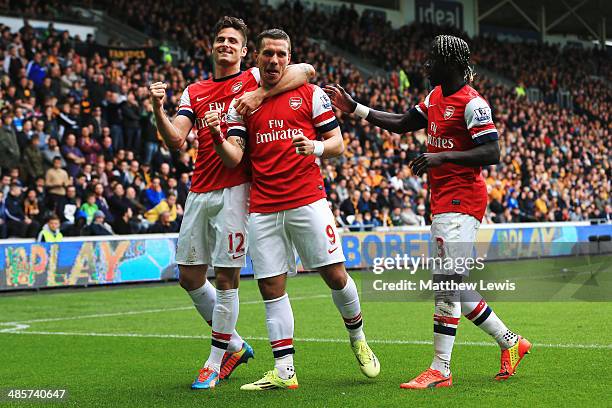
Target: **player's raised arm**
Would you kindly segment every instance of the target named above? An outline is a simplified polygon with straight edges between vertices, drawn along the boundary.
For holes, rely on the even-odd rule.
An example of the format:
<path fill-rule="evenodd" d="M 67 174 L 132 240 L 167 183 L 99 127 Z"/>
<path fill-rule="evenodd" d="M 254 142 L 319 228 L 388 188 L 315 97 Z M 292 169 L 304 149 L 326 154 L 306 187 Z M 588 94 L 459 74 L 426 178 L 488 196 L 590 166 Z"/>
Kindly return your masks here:
<path fill-rule="evenodd" d="M 220 111 L 210 111 L 205 114 L 205 119 L 211 133 L 215 147 L 215 150 L 220 157 L 225 166 L 233 168 L 239 164 L 243 157 L 247 138 L 247 134 L 245 125 L 241 115 L 239 115 L 233 105 L 235 101 L 233 101 L 227 113 L 228 132 L 227 136 L 222 133 L 220 126 Z"/>
<path fill-rule="evenodd" d="M 346 113 L 353 113 L 358 116 L 377 126 L 395 133 L 403 133 L 422 129 L 427 126 L 427 121 L 421 113 L 414 107 L 405 113 L 399 114 L 380 111 L 372 109 L 357 103 L 340 85 L 334 84 L 332 85 L 327 85 L 324 90 L 330 98 L 335 107 Z"/>
<path fill-rule="evenodd" d="M 167 84 L 161 82 L 157 82 L 150 85 L 151 96 L 157 128 L 168 147 L 177 149 L 181 147 L 194 123 L 194 117 L 193 112 L 190 107 L 180 107 L 183 108 L 172 122 L 170 120 L 163 109 L 163 105 L 165 100 Z M 181 97 L 182 104 L 184 97 Z"/>
<path fill-rule="evenodd" d="M 264 99 L 295 89 L 314 78 L 316 73 L 312 65 L 305 63 L 301 63 L 288 66 L 278 84 L 271 88 L 260 87 L 254 91 L 245 93 L 240 97 L 236 99 L 235 109 L 241 115 L 246 116 L 259 107 Z M 259 81 L 259 72 L 258 68 L 253 68 L 253 74 Z"/>

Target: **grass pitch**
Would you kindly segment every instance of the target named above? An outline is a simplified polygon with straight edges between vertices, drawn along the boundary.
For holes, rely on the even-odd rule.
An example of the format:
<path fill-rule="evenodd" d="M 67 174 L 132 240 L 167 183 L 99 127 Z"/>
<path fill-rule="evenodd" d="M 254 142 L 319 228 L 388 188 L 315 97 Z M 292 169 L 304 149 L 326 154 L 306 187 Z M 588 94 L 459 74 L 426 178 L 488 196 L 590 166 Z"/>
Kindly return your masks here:
<path fill-rule="evenodd" d="M 273 359 L 267 339 L 264 310 L 254 280 L 242 280 L 240 293 L 241 306 L 238 330 L 254 346 L 256 358 L 247 366 L 240 366 L 230 380 L 209 391 L 191 391 L 189 386 L 209 351 L 209 330 L 190 303 L 190 299 L 177 284 L 147 285 L 116 288 L 76 289 L 0 296 L 0 387 L 5 394 L 8 388 L 35 389 L 67 389 L 67 399 L 56 405 L 85 407 L 256 406 L 326 406 L 555 406 L 610 405 L 609 388 L 612 378 L 609 362 L 612 355 L 612 325 L 608 317 L 612 312 L 612 304 L 581 302 L 499 302 L 490 304 L 508 326 L 534 343 L 532 351 L 521 364 L 517 375 L 505 383 L 492 380 L 499 367 L 499 350 L 495 342 L 464 318 L 460 323 L 453 359 L 454 386 L 449 389 L 417 391 L 399 389 L 399 384 L 410 379 L 429 366 L 432 356 L 432 302 L 362 302 L 366 334 L 381 363 L 382 371 L 378 378 L 371 380 L 361 374 L 349 346 L 345 329 L 323 281 L 316 275 L 306 275 L 289 280 L 289 291 L 295 316 L 295 363 L 300 386 L 298 390 L 251 393 L 238 390 L 240 385 L 260 378 L 263 373 L 273 367 Z M 27 401 L 9 402 L 4 397 L 0 404 L 19 407 L 41 405 Z"/>

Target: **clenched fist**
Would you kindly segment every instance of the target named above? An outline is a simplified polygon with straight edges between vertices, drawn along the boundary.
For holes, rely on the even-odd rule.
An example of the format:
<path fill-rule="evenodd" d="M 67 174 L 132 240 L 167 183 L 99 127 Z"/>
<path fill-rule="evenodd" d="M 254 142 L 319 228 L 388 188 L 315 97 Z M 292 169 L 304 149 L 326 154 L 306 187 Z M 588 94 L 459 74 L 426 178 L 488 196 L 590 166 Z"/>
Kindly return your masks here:
<path fill-rule="evenodd" d="M 213 110 L 206 112 L 204 117 L 206 125 L 207 125 L 211 133 L 211 136 L 215 144 L 220 145 L 225 141 L 225 138 L 221 131 L 221 112 L 218 110 Z"/>
<path fill-rule="evenodd" d="M 166 92 L 167 84 L 162 82 L 156 82 L 151 84 L 149 88 L 151 94 L 151 98 L 154 109 L 158 109 L 162 107 L 165 101 Z"/>
<path fill-rule="evenodd" d="M 297 154 L 306 156 L 310 155 L 314 153 L 314 145 L 313 141 L 302 135 L 293 137 L 292 142 L 296 149 Z"/>
<path fill-rule="evenodd" d="M 221 129 L 220 124 L 221 124 L 220 115 L 220 110 L 212 110 L 205 113 L 205 121 L 212 135 L 217 135 L 221 133 Z"/>

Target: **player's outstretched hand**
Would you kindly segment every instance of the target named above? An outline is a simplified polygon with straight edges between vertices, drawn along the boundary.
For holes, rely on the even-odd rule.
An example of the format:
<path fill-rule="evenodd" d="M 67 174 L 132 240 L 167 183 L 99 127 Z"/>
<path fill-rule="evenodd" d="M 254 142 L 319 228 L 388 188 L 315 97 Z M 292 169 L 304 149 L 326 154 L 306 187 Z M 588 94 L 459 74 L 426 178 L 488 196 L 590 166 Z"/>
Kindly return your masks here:
<path fill-rule="evenodd" d="M 207 125 L 209 129 L 213 136 L 217 136 L 221 134 L 221 121 L 220 116 L 221 112 L 218 110 L 213 110 L 206 112 L 204 118 Z"/>
<path fill-rule="evenodd" d="M 438 153 L 425 153 L 415 159 L 408 164 L 415 175 L 420 176 L 424 174 L 429 168 L 434 167 L 438 167 L 444 163 L 444 157 L 442 152 Z"/>
<path fill-rule="evenodd" d="M 325 86 L 324 90 L 331 100 L 334 107 L 346 113 L 352 113 L 355 109 L 357 104 L 353 99 L 340 85 L 336 84 L 331 84 Z"/>
<path fill-rule="evenodd" d="M 155 108 L 159 108 L 163 106 L 165 99 L 166 94 L 167 84 L 162 82 L 156 82 L 151 84 L 149 88 L 154 109 Z"/>
<path fill-rule="evenodd" d="M 314 143 L 309 139 L 302 135 L 293 137 L 293 142 L 292 142 L 296 149 L 297 154 L 306 156 L 310 155 L 314 153 Z"/>
<path fill-rule="evenodd" d="M 263 88 L 258 88 L 257 90 L 250 92 L 245 92 L 243 95 L 236 99 L 234 106 L 237 112 L 244 117 L 250 115 L 254 111 L 260 106 L 264 99 L 264 95 Z"/>

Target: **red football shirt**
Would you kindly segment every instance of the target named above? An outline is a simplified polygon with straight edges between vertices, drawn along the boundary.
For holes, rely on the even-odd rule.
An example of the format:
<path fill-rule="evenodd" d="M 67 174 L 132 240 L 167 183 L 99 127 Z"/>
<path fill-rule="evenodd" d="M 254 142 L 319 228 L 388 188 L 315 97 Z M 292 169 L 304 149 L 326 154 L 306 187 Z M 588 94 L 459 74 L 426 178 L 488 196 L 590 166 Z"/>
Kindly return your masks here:
<path fill-rule="evenodd" d="M 257 68 L 252 69 L 223 78 L 200 81 L 190 85 L 185 89 L 181 97 L 178 115 L 183 115 L 189 117 L 197 129 L 198 140 L 199 144 L 191 186 L 191 192 L 202 193 L 239 185 L 250 181 L 250 175 L 248 171 L 248 165 L 243 162 L 233 169 L 224 166 L 219 156 L 214 149 L 214 144 L 208 127 L 205 123 L 204 116 L 209 110 L 218 110 L 222 111 L 221 120 L 221 131 L 225 134 L 227 130 L 226 115 L 232 100 L 247 91 L 251 91 L 257 88 L 259 81 L 259 72 Z"/>
<path fill-rule="evenodd" d="M 445 97 L 440 86 L 435 87 L 426 98 L 424 102 L 419 103 L 416 108 L 427 120 L 427 144 L 428 152 L 438 152 L 450 150 L 462 151 L 471 149 L 479 144 L 498 139 L 498 134 L 492 119 L 490 107 L 477 91 L 467 84 L 457 92 Z M 432 214 L 455 212 L 471 215 L 481 221 L 484 215 L 487 203 L 487 194 L 485 182 L 481 175 L 481 168 L 463 166 L 445 162 L 442 166 L 430 168 L 428 172 L 431 186 L 431 206 Z"/>
<path fill-rule="evenodd" d="M 230 108 L 228 115 L 229 136 L 237 136 L 245 138 L 252 169 L 253 179 L 250 198 L 250 213 L 271 213 L 304 206 L 326 197 L 323 181 L 319 166 L 314 155 L 304 156 L 297 154 L 292 142 L 294 136 L 303 135 L 312 140 L 316 139 L 318 134 L 327 132 L 339 126 L 327 95 L 317 85 L 305 84 L 298 88 L 265 100 L 259 109 L 246 118 L 238 114 L 234 108 Z"/>

